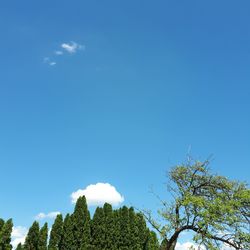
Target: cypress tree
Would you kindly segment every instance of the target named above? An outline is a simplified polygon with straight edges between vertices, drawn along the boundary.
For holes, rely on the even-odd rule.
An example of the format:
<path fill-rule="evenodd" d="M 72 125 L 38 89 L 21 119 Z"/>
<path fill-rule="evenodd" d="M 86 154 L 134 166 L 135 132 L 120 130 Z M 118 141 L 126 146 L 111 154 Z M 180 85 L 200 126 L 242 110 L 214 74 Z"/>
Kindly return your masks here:
<path fill-rule="evenodd" d="M 35 221 L 30 228 L 26 237 L 24 245 L 24 250 L 38 250 L 39 234 L 40 232 L 39 227 L 39 223 L 36 221 Z"/>
<path fill-rule="evenodd" d="M 77 248 L 74 248 L 74 242 L 73 227 L 72 216 L 71 216 L 68 214 L 67 214 L 64 220 L 63 225 L 63 232 L 59 249 L 62 250 L 77 250 Z"/>
<path fill-rule="evenodd" d="M 41 229 L 39 233 L 38 246 L 38 250 L 47 250 L 47 246 L 48 232 L 48 225 L 46 222 L 43 227 Z"/>
<path fill-rule="evenodd" d="M 90 214 L 87 207 L 87 204 L 85 196 L 83 196 L 78 198 L 73 215 L 73 223 L 74 227 L 73 231 L 74 235 L 74 249 L 80 250 L 78 249 L 84 250 L 89 248 L 91 244 L 91 240 L 90 221 Z"/>
<path fill-rule="evenodd" d="M 120 246 L 122 241 L 121 234 L 121 230 L 120 213 L 120 209 L 118 210 L 114 210 L 113 213 L 114 228 L 113 241 L 112 240 L 113 244 L 113 245 L 112 249 L 115 250 L 119 249 Z"/>
<path fill-rule="evenodd" d="M 0 233 L 3 226 L 5 223 L 5 221 L 4 220 L 0 218 Z"/>
<path fill-rule="evenodd" d="M 105 218 L 105 250 L 115 250 L 117 249 L 116 242 L 117 244 L 116 236 L 117 238 L 117 233 L 116 231 L 114 213 L 111 205 L 107 203 L 105 203 L 103 207 L 104 214 Z"/>
<path fill-rule="evenodd" d="M 106 248 L 105 235 L 105 217 L 104 213 L 103 208 L 97 207 L 94 214 L 93 219 L 91 222 L 91 236 L 92 240 L 91 244 L 91 248 L 95 250 L 103 250 Z"/>
<path fill-rule="evenodd" d="M 142 214 L 141 213 L 137 213 L 136 216 L 136 220 L 137 228 L 139 232 L 139 244 L 141 249 L 145 249 L 147 240 L 148 239 L 148 235 L 147 226 L 144 218 Z"/>
<path fill-rule="evenodd" d="M 20 242 L 17 246 L 16 250 L 23 250 L 23 247 L 21 243 Z"/>
<path fill-rule="evenodd" d="M 148 230 L 148 236 L 145 247 L 145 250 L 159 250 L 159 244 L 156 233 L 152 231 Z"/>
<path fill-rule="evenodd" d="M 11 240 L 11 234 L 13 226 L 12 219 L 10 219 L 6 221 L 2 226 L 0 234 L 0 250 L 10 250 L 12 249 Z"/>
<path fill-rule="evenodd" d="M 133 207 L 129 208 L 129 234 L 128 236 L 130 243 L 129 242 L 130 248 L 132 250 L 140 250 L 141 248 L 139 234 L 139 230 L 136 221 L 136 212 L 135 214 Z"/>
<path fill-rule="evenodd" d="M 130 250 L 130 245 L 131 243 L 129 237 L 130 233 L 129 226 L 129 211 L 127 207 L 125 206 L 123 206 L 120 210 L 120 244 L 119 249 L 124 250 Z"/>
<path fill-rule="evenodd" d="M 60 214 L 58 214 L 53 225 L 51 230 L 49 244 L 48 249 L 51 250 L 59 250 L 60 248 L 60 244 L 62 239 L 63 229 L 63 216 Z"/>

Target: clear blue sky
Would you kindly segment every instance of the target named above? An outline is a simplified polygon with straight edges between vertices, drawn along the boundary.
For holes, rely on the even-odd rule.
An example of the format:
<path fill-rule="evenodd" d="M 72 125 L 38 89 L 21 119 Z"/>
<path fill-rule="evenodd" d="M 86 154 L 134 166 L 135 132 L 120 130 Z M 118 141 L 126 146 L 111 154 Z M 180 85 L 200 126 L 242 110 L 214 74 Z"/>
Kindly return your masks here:
<path fill-rule="evenodd" d="M 69 196 L 72 192 L 98 182 L 109 182 L 126 198 L 124 204 L 157 209 L 157 202 L 149 192 L 149 186 L 154 185 L 156 192 L 167 196 L 164 184 L 166 171 L 175 164 L 183 161 L 189 149 L 195 158 L 204 159 L 213 154 L 212 168 L 216 172 L 236 179 L 249 181 L 250 145 L 250 0 L 234 1 L 227 0 L 201 1 L 129 0 L 123 1 L 112 0 L 100 1 L 94 0 L 56 1 L 10 1 L 0 2 L 0 28 L 1 32 L 0 49 L 0 164 L 1 175 L 0 188 L 0 218 L 13 217 L 15 225 L 29 226 L 38 212 L 60 211 L 64 213 L 73 209 Z M 55 51 L 62 50 L 61 45 L 72 41 L 83 46 L 74 53 L 68 53 L 65 49 L 63 55 L 55 55 Z"/>

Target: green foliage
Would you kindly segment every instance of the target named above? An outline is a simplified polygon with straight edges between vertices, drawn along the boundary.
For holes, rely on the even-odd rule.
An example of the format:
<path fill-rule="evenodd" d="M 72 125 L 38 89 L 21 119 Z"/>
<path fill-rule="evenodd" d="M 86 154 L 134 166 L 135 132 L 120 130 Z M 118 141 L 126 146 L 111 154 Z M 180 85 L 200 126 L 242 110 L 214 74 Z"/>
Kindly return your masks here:
<path fill-rule="evenodd" d="M 47 246 L 48 234 L 48 225 L 46 222 L 43 227 L 41 229 L 39 233 L 38 245 L 38 249 L 41 250 L 47 250 Z"/>
<path fill-rule="evenodd" d="M 10 250 L 12 249 L 11 240 L 11 234 L 13 225 L 12 220 L 13 219 L 9 219 L 3 224 L 2 224 L 0 234 L 0 250 Z M 1 223 L 3 223 L 3 219 L 2 221 Z"/>
<path fill-rule="evenodd" d="M 38 250 L 39 248 L 38 249 L 39 238 L 40 234 L 39 223 L 35 221 L 30 228 L 26 237 L 24 245 L 24 250 Z"/>
<path fill-rule="evenodd" d="M 48 249 L 51 250 L 59 250 L 61 241 L 62 240 L 63 230 L 63 218 L 61 214 L 58 214 L 53 225 L 51 230 L 49 244 Z"/>
<path fill-rule="evenodd" d="M 104 208 L 97 207 L 93 217 L 93 219 L 91 223 L 91 231 L 92 241 L 91 243 L 92 249 L 101 250 L 105 249 L 106 244 L 106 240 L 105 238 L 106 234 L 105 221 L 105 215 L 103 209 Z"/>
<path fill-rule="evenodd" d="M 71 250 L 76 249 L 72 247 L 74 247 L 74 242 L 73 227 L 74 229 L 72 218 L 73 217 L 68 214 L 67 214 L 64 220 L 63 229 L 63 233 L 60 245 L 62 247 L 58 249 L 64 250 L 73 249 Z"/>
<path fill-rule="evenodd" d="M 72 216 L 74 229 L 73 228 L 74 240 L 74 244 L 72 250 L 75 249 L 80 250 L 78 249 L 84 250 L 89 248 L 91 244 L 91 240 L 90 219 L 90 214 L 88 210 L 87 205 L 86 198 L 83 196 L 78 199 L 75 208 L 74 212 Z"/>
<path fill-rule="evenodd" d="M 204 162 L 190 162 L 174 167 L 169 174 L 170 181 L 169 190 L 175 198 L 173 202 L 169 203 L 162 201 L 163 208 L 159 213 L 165 221 L 165 225 L 161 226 L 152 220 L 149 213 L 145 214 L 151 223 L 162 235 L 165 239 L 166 249 L 173 249 L 181 231 L 190 230 L 195 233 L 194 240 L 210 249 L 220 249 L 222 244 L 226 243 L 232 247 L 239 249 L 250 249 L 249 241 L 250 203 L 250 191 L 245 183 L 230 180 L 223 176 L 216 175 L 211 173 L 208 167 L 208 161 Z"/>
<path fill-rule="evenodd" d="M 23 247 L 21 243 L 20 242 L 17 246 L 16 250 L 23 250 Z"/>

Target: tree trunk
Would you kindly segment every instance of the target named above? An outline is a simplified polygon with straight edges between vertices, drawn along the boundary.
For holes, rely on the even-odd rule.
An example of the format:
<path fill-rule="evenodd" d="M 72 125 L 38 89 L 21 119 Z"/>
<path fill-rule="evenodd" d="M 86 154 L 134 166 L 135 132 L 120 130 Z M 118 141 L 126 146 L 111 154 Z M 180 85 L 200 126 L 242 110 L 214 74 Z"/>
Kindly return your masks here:
<path fill-rule="evenodd" d="M 171 242 L 168 243 L 167 246 L 166 250 L 175 250 L 176 245 L 177 241 L 177 238 L 175 241 Z"/>

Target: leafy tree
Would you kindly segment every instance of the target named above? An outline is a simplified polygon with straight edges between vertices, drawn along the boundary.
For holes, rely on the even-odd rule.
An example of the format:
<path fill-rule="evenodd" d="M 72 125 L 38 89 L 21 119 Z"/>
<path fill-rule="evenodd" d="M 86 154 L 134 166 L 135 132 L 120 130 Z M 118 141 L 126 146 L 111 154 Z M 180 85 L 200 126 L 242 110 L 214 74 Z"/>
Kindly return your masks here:
<path fill-rule="evenodd" d="M 17 246 L 16 250 L 23 250 L 23 247 L 21 243 L 20 242 Z"/>
<path fill-rule="evenodd" d="M 98 250 L 102 250 L 106 248 L 105 235 L 106 231 L 105 224 L 105 217 L 104 213 L 103 208 L 97 207 L 94 214 L 93 219 L 91 222 L 91 230 L 92 244 L 92 249 Z"/>
<path fill-rule="evenodd" d="M 59 250 L 60 248 L 60 243 L 62 239 L 63 229 L 63 218 L 61 214 L 58 214 L 53 225 L 51 230 L 49 244 L 48 249 L 51 250 Z"/>
<path fill-rule="evenodd" d="M 12 219 L 10 219 L 6 221 L 2 226 L 0 234 L 0 250 L 10 250 L 12 249 L 11 240 L 11 234 L 13 226 Z"/>
<path fill-rule="evenodd" d="M 120 244 L 119 249 L 124 250 L 129 250 L 130 248 L 131 242 L 129 238 L 130 233 L 129 224 L 129 211 L 127 207 L 125 206 L 123 206 L 120 210 Z"/>
<path fill-rule="evenodd" d="M 221 249 L 223 244 L 225 244 L 236 249 L 250 249 L 250 235 L 249 231 L 250 213 L 250 191 L 245 183 L 230 180 L 223 176 L 212 174 L 208 166 L 209 162 L 190 162 L 174 167 L 169 173 L 170 182 L 169 189 L 174 198 L 173 203 L 168 203 L 162 200 L 163 208 L 160 214 L 165 221 L 165 225 L 161 226 L 153 220 L 150 213 L 145 212 L 145 215 L 148 220 L 161 234 L 165 240 L 167 250 L 171 250 L 175 249 L 176 243 L 178 238 L 181 233 L 188 230 L 194 232 L 194 241 L 212 250 Z"/>
<path fill-rule="evenodd" d="M 87 204 L 85 196 L 81 196 L 83 197 L 79 197 L 76 203 L 75 209 L 73 214 L 72 214 L 74 229 L 73 228 L 74 238 L 74 245 L 72 249 L 78 249 L 76 250 L 82 249 L 80 250 L 88 249 L 89 246 L 90 248 L 91 241 L 90 220 L 90 214 L 88 210 Z"/>
<path fill-rule="evenodd" d="M 61 241 L 59 249 L 62 250 L 67 250 L 71 249 L 72 250 L 77 248 L 74 248 L 74 242 L 73 227 L 72 216 L 71 216 L 68 214 L 67 214 L 64 220 L 63 227 L 63 232 Z"/>
<path fill-rule="evenodd" d="M 47 250 L 47 246 L 48 234 L 48 225 L 46 222 L 43 227 L 41 229 L 39 233 L 38 245 L 38 249 L 41 250 Z"/>
<path fill-rule="evenodd" d="M 38 250 L 39 237 L 40 233 L 39 224 L 37 221 L 35 221 L 30 228 L 26 237 L 24 245 L 24 250 Z"/>

